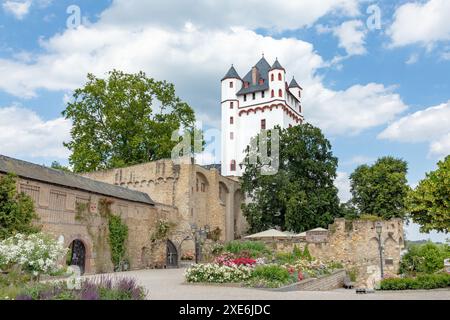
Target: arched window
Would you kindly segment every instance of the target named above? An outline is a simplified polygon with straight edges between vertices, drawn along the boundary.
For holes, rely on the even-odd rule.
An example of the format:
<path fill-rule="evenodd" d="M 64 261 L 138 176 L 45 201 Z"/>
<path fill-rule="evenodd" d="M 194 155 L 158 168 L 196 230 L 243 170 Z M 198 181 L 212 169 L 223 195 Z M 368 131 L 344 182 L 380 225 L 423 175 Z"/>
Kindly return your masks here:
<path fill-rule="evenodd" d="M 230 102 L 230 109 L 233 109 L 234 107 L 234 102 Z"/>
<path fill-rule="evenodd" d="M 271 97 L 273 98 L 275 96 L 274 91 L 272 88 L 271 93 Z"/>
<path fill-rule="evenodd" d="M 278 80 L 281 81 L 282 79 L 282 74 L 280 73 L 278 73 Z"/>
<path fill-rule="evenodd" d="M 271 74 L 271 81 L 274 81 L 274 74 Z"/>
<path fill-rule="evenodd" d="M 282 89 L 279 89 L 278 94 L 279 97 L 282 97 L 283 95 Z"/>
<path fill-rule="evenodd" d="M 234 118 L 232 117 L 230 117 L 230 124 L 233 124 L 234 122 Z"/>
<path fill-rule="evenodd" d="M 233 82 L 229 82 L 229 87 L 232 88 L 233 88 Z"/>
<path fill-rule="evenodd" d="M 230 171 L 236 171 L 236 161 L 234 160 L 232 160 L 230 166 Z"/>

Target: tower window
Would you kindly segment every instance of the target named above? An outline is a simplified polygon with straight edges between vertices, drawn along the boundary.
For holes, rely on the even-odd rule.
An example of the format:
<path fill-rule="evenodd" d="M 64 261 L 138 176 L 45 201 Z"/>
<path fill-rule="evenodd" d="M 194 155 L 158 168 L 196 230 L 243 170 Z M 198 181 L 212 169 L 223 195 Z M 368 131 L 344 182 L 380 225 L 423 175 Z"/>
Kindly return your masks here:
<path fill-rule="evenodd" d="M 274 74 L 271 74 L 271 81 L 274 81 Z"/>
<path fill-rule="evenodd" d="M 282 79 L 282 74 L 280 73 L 278 73 L 278 80 L 281 81 Z"/>
<path fill-rule="evenodd" d="M 279 89 L 278 94 L 279 97 L 282 97 L 283 95 L 282 89 Z"/>
<path fill-rule="evenodd" d="M 234 140 L 234 132 L 230 132 L 230 140 Z"/>
<path fill-rule="evenodd" d="M 253 93 L 252 95 L 252 99 L 255 100 L 256 98 L 256 93 Z"/>
<path fill-rule="evenodd" d="M 234 107 L 234 102 L 230 102 L 230 109 L 233 109 Z"/>
<path fill-rule="evenodd" d="M 264 98 L 265 96 L 265 91 L 262 91 L 261 93 L 261 97 Z"/>
<path fill-rule="evenodd" d="M 264 130 L 266 129 L 266 121 L 267 120 L 263 119 L 261 121 L 261 129 Z"/>
<path fill-rule="evenodd" d="M 274 90 L 271 90 L 271 96 L 272 98 L 275 97 Z"/>
<path fill-rule="evenodd" d="M 234 118 L 232 117 L 230 117 L 230 124 L 234 124 Z"/>
<path fill-rule="evenodd" d="M 230 166 L 230 171 L 236 171 L 236 161 L 234 160 L 232 160 Z"/>
<path fill-rule="evenodd" d="M 245 95 L 243 97 L 245 103 L 247 100 L 247 96 Z"/>
<path fill-rule="evenodd" d="M 233 81 L 229 82 L 229 87 L 232 88 L 233 88 L 233 82 L 231 82 Z"/>
<path fill-rule="evenodd" d="M 299 97 L 301 97 L 301 91 L 298 92 Z"/>

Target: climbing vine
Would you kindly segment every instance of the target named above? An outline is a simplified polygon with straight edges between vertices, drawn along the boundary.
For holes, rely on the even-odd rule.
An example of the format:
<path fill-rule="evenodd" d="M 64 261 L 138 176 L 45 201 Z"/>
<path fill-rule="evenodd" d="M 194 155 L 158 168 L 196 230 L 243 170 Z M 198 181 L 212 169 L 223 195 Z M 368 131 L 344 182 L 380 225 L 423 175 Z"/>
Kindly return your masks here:
<path fill-rule="evenodd" d="M 176 224 L 167 220 L 163 219 L 159 220 L 158 220 L 156 224 L 156 228 L 151 237 L 152 240 L 162 240 L 167 239 L 171 231 L 176 225 Z"/>
<path fill-rule="evenodd" d="M 98 213 L 92 213 L 89 211 L 90 203 L 77 203 L 75 219 L 86 225 L 88 235 L 92 238 L 94 252 L 96 253 L 96 271 L 99 273 L 110 271 L 110 262 L 106 260 L 108 248 L 109 249 L 112 263 L 114 267 L 119 266 L 122 261 L 126 251 L 125 244 L 128 234 L 128 227 L 122 221 L 120 217 L 112 214 L 111 207 L 112 201 L 104 198 L 98 201 Z"/>
<path fill-rule="evenodd" d="M 128 228 L 126 224 L 122 222 L 122 220 L 119 216 L 111 215 L 109 217 L 109 241 L 111 253 L 111 259 L 113 263 L 116 268 L 120 266 L 124 259 L 126 249 L 125 246 L 125 242 L 128 236 Z"/>

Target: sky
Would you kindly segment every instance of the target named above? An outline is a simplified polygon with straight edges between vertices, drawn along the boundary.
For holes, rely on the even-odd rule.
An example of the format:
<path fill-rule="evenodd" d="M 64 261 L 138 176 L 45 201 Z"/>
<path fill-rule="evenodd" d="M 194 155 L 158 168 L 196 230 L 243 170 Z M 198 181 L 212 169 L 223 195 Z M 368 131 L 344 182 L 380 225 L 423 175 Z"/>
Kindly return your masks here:
<path fill-rule="evenodd" d="M 101 77 L 114 68 L 129 72 L 145 71 L 149 77 L 174 83 L 178 95 L 195 109 L 197 119 L 205 129 L 220 129 L 220 81 L 232 63 L 242 77 L 264 55 L 270 64 L 277 58 L 286 70 L 289 80 L 293 75 L 303 88 L 303 108 L 306 121 L 321 128 L 333 146 L 333 152 L 339 159 L 337 185 L 342 202 L 350 198 L 348 177 L 359 164 L 372 163 L 382 156 L 394 156 L 408 161 L 408 182 L 414 188 L 450 151 L 450 1 L 446 0 L 379 0 L 312 0 L 278 1 L 140 0 L 0 0 L 0 154 L 47 165 L 56 160 L 67 165 L 69 153 L 61 143 L 70 140 L 71 123 L 60 115 L 74 90 L 85 83 L 87 72 Z M 436 233 L 420 234 L 416 225 L 410 224 L 406 229 L 408 240 L 429 239 L 443 242 L 448 236 Z M 206 153 L 203 162 L 217 162 L 221 155 Z"/>

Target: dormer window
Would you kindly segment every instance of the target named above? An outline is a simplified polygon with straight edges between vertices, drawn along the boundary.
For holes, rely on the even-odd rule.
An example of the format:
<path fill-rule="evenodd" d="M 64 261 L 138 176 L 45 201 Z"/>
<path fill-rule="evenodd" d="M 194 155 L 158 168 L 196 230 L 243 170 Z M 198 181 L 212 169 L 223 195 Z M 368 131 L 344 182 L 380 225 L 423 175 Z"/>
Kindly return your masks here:
<path fill-rule="evenodd" d="M 264 83 L 264 79 L 260 79 L 259 81 L 259 85 L 263 85 Z"/>
<path fill-rule="evenodd" d="M 249 83 L 247 82 L 244 83 L 244 88 L 248 88 L 249 87 Z"/>

